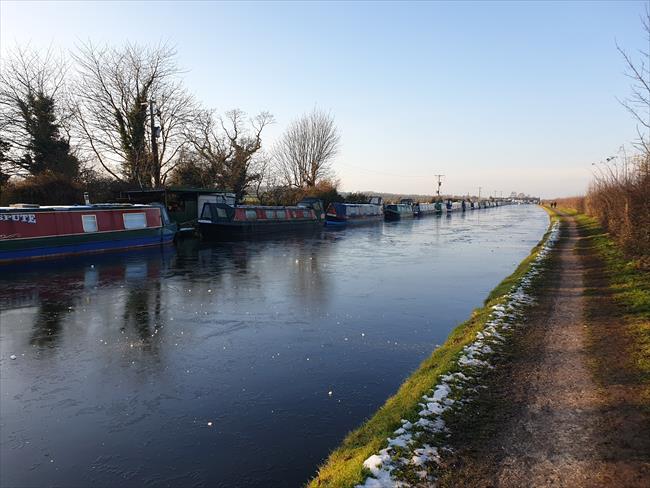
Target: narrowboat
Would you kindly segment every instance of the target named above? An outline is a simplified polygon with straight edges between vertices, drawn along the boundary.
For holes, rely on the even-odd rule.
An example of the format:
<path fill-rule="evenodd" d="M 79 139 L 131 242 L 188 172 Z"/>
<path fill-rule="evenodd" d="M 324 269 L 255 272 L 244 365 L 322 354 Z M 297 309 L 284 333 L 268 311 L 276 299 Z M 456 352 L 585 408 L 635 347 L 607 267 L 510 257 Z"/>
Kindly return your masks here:
<path fill-rule="evenodd" d="M 414 216 L 413 205 L 408 204 L 399 203 L 401 204 L 391 204 L 385 205 L 384 209 L 384 213 L 385 219 L 391 221 L 395 220 L 399 220 L 409 218 L 413 218 Z"/>
<path fill-rule="evenodd" d="M 453 202 L 450 198 L 446 203 L 445 208 L 447 213 L 463 210 L 463 204 L 460 202 Z"/>
<path fill-rule="evenodd" d="M 139 247 L 172 243 L 177 229 L 176 224 L 171 222 L 163 205 L 107 204 L 96 204 L 65 206 L 43 206 L 27 204 L 17 204 L 9 207 L 0 207 L 0 263 L 8 263 L 27 260 L 100 252 Z"/>
<path fill-rule="evenodd" d="M 305 198 L 295 206 L 236 205 L 225 202 L 208 202 L 204 204 L 200 219 L 198 221 L 201 234 L 205 239 L 214 240 L 229 240 L 258 234 L 291 233 L 318 229 L 323 226 L 324 215 L 322 203 L 319 199 Z"/>
<path fill-rule="evenodd" d="M 414 206 L 414 215 L 420 217 L 426 215 L 435 214 L 440 212 L 440 209 L 436 207 L 439 204 L 433 203 L 416 203 Z"/>
<path fill-rule="evenodd" d="M 375 222 L 383 220 L 384 216 L 382 197 L 371 197 L 369 203 L 344 203 L 334 202 L 329 204 L 326 214 L 325 226 L 337 227 L 349 225 Z"/>

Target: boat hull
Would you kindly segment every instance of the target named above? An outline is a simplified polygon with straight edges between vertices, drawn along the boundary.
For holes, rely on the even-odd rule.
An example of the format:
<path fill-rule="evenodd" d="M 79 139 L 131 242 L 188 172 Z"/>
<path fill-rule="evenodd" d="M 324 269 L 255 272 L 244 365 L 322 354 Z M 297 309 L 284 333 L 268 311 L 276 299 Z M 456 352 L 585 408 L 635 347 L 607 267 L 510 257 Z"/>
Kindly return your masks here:
<path fill-rule="evenodd" d="M 414 218 L 414 216 L 413 212 L 400 212 L 389 210 L 385 210 L 384 214 L 385 218 L 385 220 L 390 221 L 395 221 L 405 219 L 410 219 Z"/>
<path fill-rule="evenodd" d="M 441 210 L 437 210 L 433 209 L 435 210 L 418 211 L 415 215 L 417 217 L 421 217 L 439 214 L 443 212 Z"/>
<path fill-rule="evenodd" d="M 276 221 L 272 222 L 215 222 L 211 223 L 203 222 L 199 222 L 199 227 L 202 237 L 208 240 L 235 240 L 245 238 L 250 236 L 269 235 L 292 234 L 299 232 L 313 232 L 321 229 L 323 225 L 321 221 L 291 221 L 279 222 Z"/>
<path fill-rule="evenodd" d="M 67 256 L 78 254 L 98 253 L 135 248 L 169 244 L 173 242 L 175 232 L 171 229 L 163 228 L 142 229 L 127 231 L 106 232 L 80 235 L 62 236 L 54 236 L 26 239 L 0 241 L 0 264 Z"/>

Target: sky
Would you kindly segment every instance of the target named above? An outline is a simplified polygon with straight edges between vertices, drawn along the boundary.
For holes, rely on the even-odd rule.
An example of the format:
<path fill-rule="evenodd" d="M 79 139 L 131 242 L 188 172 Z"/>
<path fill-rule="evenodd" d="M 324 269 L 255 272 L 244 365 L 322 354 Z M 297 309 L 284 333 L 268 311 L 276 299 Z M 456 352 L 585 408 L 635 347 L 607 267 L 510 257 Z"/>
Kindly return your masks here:
<path fill-rule="evenodd" d="M 127 41 L 149 44 L 168 42 L 176 47 L 186 86 L 204 106 L 221 111 L 239 107 L 251 115 L 267 109 L 277 120 L 265 135 L 265 146 L 270 147 L 292 120 L 315 107 L 332 113 L 341 134 L 341 149 L 333 165 L 343 190 L 431 194 L 435 191 L 435 174 L 444 174 L 442 193 L 465 194 L 506 195 L 514 191 L 550 198 L 584 193 L 591 176 L 592 164 L 617 153 L 635 139 L 636 123 L 617 100 L 629 95 L 629 82 L 616 43 L 633 54 L 647 47 L 640 20 L 645 2 L 365 2 L 117 2 L 0 1 L 0 57 L 16 46 L 29 44 L 36 49 L 74 50 L 82 42 L 119 45 Z"/>

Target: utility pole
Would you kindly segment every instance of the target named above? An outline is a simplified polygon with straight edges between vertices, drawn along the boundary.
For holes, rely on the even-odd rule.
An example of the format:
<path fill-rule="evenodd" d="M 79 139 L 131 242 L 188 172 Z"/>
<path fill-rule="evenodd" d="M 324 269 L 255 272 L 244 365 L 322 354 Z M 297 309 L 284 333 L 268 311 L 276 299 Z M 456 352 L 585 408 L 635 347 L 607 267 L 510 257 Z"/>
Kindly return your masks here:
<path fill-rule="evenodd" d="M 442 182 L 441 183 L 441 178 L 445 176 L 446 175 L 441 174 L 437 174 L 433 176 L 436 176 L 437 178 L 437 196 L 440 197 L 440 190 Z"/>
<path fill-rule="evenodd" d="M 150 120 L 151 140 L 151 147 L 153 159 L 153 175 L 156 181 L 154 183 L 157 187 L 160 186 L 160 182 L 158 181 L 159 169 L 159 157 L 158 153 L 157 132 L 157 126 L 155 125 L 154 112 L 154 100 L 150 100 L 149 103 Z"/>
<path fill-rule="evenodd" d="M 482 187 L 480 186 L 479 185 L 478 192 L 478 199 L 480 203 L 481 191 Z"/>

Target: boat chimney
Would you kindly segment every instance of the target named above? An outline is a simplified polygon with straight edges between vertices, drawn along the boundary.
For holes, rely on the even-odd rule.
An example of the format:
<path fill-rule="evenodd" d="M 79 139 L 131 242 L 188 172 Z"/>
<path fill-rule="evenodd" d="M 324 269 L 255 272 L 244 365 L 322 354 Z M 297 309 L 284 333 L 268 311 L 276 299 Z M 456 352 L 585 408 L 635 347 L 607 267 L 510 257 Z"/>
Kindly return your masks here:
<path fill-rule="evenodd" d="M 89 199 L 89 194 L 88 192 L 84 192 L 84 200 L 86 205 L 91 205 L 90 198 Z"/>

